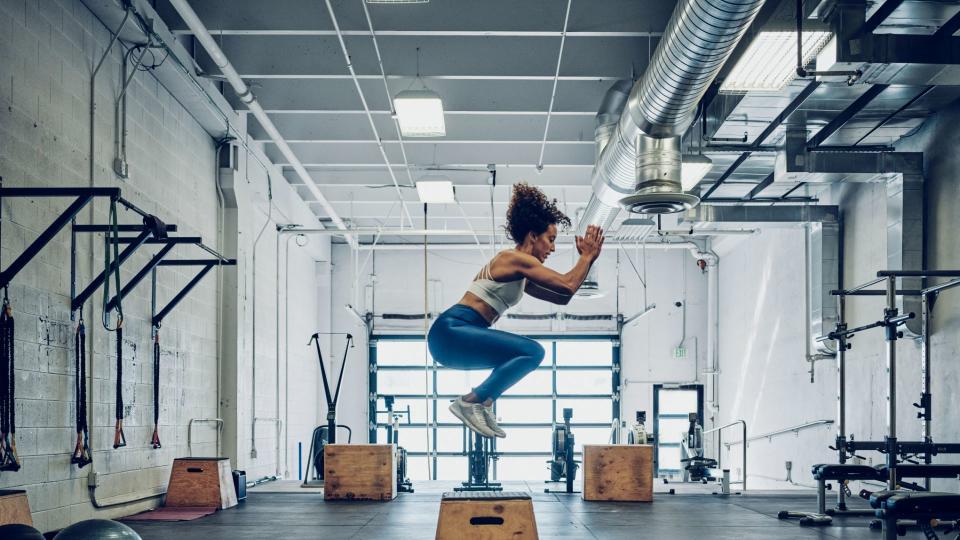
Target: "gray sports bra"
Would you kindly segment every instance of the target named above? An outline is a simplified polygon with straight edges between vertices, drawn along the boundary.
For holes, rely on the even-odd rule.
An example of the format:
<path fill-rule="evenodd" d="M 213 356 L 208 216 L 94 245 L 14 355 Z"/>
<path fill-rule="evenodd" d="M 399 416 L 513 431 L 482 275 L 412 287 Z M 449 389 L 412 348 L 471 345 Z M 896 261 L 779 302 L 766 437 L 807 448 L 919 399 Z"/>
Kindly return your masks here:
<path fill-rule="evenodd" d="M 490 271 L 490 261 L 481 270 L 479 276 L 470 284 L 468 291 L 480 298 L 494 309 L 500 316 L 509 308 L 519 303 L 523 296 L 526 283 L 526 278 L 518 280 L 503 282 L 494 280 Z"/>

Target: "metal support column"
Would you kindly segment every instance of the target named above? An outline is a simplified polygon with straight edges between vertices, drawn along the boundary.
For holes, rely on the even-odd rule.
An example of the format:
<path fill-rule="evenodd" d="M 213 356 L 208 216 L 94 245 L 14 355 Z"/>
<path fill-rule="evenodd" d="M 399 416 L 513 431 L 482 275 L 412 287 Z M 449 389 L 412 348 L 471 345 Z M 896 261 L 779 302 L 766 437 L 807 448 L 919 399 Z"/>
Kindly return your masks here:
<path fill-rule="evenodd" d="M 896 318 L 898 314 L 898 310 L 896 306 L 896 276 L 891 276 L 886 277 L 886 294 L 887 306 L 885 310 L 885 318 L 888 322 L 885 328 L 887 370 L 888 380 L 887 406 L 886 462 L 888 470 L 888 490 L 895 490 L 897 485 L 897 435 L 896 416 L 897 412 L 896 399 L 896 347 L 898 335 L 897 325 L 889 323 L 890 320 Z"/>

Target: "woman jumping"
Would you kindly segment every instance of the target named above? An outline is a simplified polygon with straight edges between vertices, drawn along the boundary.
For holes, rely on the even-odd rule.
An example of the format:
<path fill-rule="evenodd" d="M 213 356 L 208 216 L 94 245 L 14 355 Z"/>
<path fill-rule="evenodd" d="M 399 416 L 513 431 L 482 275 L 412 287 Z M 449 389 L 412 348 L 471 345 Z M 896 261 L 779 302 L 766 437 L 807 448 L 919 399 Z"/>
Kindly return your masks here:
<path fill-rule="evenodd" d="M 602 229 L 591 225 L 582 237 L 575 237 L 579 259 L 571 270 L 562 274 L 544 266 L 544 262 L 554 250 L 559 225 L 567 229 L 572 223 L 557 207 L 556 200 L 550 201 L 540 189 L 524 183 L 514 184 L 506 218 L 507 236 L 516 243 L 516 247 L 496 254 L 479 272 L 460 301 L 440 315 L 431 328 L 428 337 L 429 350 L 435 359 L 445 367 L 463 370 L 493 369 L 488 378 L 470 392 L 453 401 L 448 409 L 474 432 L 487 437 L 505 437 L 506 433 L 498 426 L 491 405 L 501 394 L 539 366 L 544 357 L 544 348 L 534 340 L 489 327 L 508 309 L 520 302 L 524 293 L 557 304 L 567 304 L 586 277 L 590 268 L 600 254 L 604 239 Z"/>

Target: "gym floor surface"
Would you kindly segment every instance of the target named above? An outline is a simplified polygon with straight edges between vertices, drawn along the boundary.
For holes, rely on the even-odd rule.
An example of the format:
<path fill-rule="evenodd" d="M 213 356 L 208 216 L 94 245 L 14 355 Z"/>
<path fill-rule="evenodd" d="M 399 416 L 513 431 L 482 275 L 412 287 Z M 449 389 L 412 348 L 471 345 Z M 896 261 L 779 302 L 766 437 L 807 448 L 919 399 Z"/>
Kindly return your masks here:
<path fill-rule="evenodd" d="M 723 498 L 695 489 L 701 486 L 679 486 L 676 496 L 662 491 L 669 486 L 659 485 L 654 503 L 584 502 L 579 494 L 542 493 L 542 483 L 505 482 L 505 489 L 512 491 L 530 491 L 533 498 L 539 534 L 542 539 L 626 539 L 645 538 L 668 539 L 736 539 L 879 539 L 881 534 L 867 529 L 868 517 L 838 517 L 832 526 L 820 528 L 800 528 L 797 523 L 777 520 L 778 510 L 815 508 L 816 500 L 812 492 L 759 491 Z M 145 539 L 210 540 L 244 538 L 263 538 L 382 539 L 412 540 L 434 538 L 441 493 L 452 489 L 454 482 L 418 482 L 416 494 L 402 493 L 393 502 L 324 502 L 320 491 L 292 490 L 269 492 L 254 489 L 239 506 L 193 522 L 164 523 L 158 522 L 128 522 Z M 920 531 L 912 531 L 904 538 L 924 538 Z M 866 507 L 865 501 L 851 500 L 851 507 Z"/>

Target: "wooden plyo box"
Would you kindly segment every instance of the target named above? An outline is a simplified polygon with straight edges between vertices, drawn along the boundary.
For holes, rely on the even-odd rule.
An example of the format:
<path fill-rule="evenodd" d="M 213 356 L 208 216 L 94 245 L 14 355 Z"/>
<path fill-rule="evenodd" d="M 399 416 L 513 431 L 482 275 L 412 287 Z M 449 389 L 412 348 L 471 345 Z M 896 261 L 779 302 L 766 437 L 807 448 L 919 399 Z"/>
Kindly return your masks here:
<path fill-rule="evenodd" d="M 164 507 L 215 507 L 223 509 L 238 505 L 229 458 L 204 457 L 176 458 L 172 467 Z"/>
<path fill-rule="evenodd" d="M 443 494 L 440 510 L 435 540 L 538 540 L 538 533 L 530 493 L 511 492 L 478 491 L 480 492 L 449 492 Z"/>
<path fill-rule="evenodd" d="M 0 525 L 17 524 L 21 524 L 33 526 L 32 516 L 30 510 L 26 491 L 22 490 L 0 490 Z"/>
<path fill-rule="evenodd" d="M 397 495 L 397 470 L 394 444 L 326 444 L 324 448 L 324 500 L 364 500 L 387 501 L 394 499 Z"/>
<path fill-rule="evenodd" d="M 585 445 L 583 461 L 583 499 L 590 501 L 630 501 L 651 502 L 653 498 L 653 445 Z"/>

